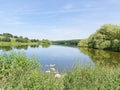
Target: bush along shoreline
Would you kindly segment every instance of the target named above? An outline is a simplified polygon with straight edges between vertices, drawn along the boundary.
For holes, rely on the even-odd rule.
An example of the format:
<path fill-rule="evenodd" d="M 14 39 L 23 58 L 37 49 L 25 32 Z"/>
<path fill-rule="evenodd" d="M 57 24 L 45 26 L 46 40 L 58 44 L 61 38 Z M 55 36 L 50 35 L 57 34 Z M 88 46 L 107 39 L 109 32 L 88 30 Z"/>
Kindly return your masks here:
<path fill-rule="evenodd" d="M 9 53 L 4 53 L 0 55 L 0 89 L 3 90 L 119 90 L 120 88 L 120 71 L 119 67 L 108 67 L 106 66 L 100 67 L 99 64 L 94 67 L 89 66 L 85 66 L 81 67 L 80 65 L 76 65 L 74 69 L 61 75 L 61 77 L 58 73 L 55 77 L 55 74 L 47 72 L 42 72 L 41 70 L 41 66 L 39 62 L 39 59 L 34 57 L 28 57 L 24 54 L 26 53 L 18 53 L 13 52 Z M 53 71 L 53 65 L 51 65 L 52 69 Z"/>
<path fill-rule="evenodd" d="M 108 50 L 113 51 L 120 52 L 120 26 L 117 25 L 107 24 L 105 25 L 104 25 L 94 33 L 95 34 L 90 35 L 90 37 L 86 39 L 80 41 L 78 45 L 80 47 L 85 47 L 97 49 Z"/>
<path fill-rule="evenodd" d="M 46 39 L 38 40 L 40 39 L 30 39 L 27 37 L 19 36 L 15 36 L 9 33 L 2 33 L 4 34 L 0 34 L 0 46 L 17 46 L 30 45 L 46 45 L 47 46 L 52 44 L 51 41 L 50 41 Z"/>

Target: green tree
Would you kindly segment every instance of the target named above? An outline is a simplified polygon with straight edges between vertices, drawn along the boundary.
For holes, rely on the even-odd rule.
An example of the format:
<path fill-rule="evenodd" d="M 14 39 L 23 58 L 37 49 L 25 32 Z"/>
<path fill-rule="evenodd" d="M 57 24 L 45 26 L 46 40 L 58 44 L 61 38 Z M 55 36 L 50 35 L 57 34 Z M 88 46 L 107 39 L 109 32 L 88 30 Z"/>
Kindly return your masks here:
<path fill-rule="evenodd" d="M 3 33 L 3 36 L 8 37 L 13 37 L 13 35 L 9 33 Z"/>
<path fill-rule="evenodd" d="M 29 41 L 34 42 L 41 42 L 37 39 L 32 39 Z"/>
<path fill-rule="evenodd" d="M 47 40 L 48 39 L 44 39 L 40 42 L 43 44 L 51 44 L 51 41 Z"/>
<path fill-rule="evenodd" d="M 6 42 L 11 42 L 11 41 L 10 37 L 6 37 L 6 36 L 2 38 L 1 41 Z"/>
<path fill-rule="evenodd" d="M 108 50 L 116 51 L 120 51 L 120 26 L 109 24 L 105 24 L 107 25 L 104 25 L 93 34 L 91 35 L 90 36 L 87 40 L 88 42 L 88 47 L 90 48 L 94 48 Z M 85 46 L 85 40 L 81 41 L 80 41 L 78 45 L 79 46 Z"/>
<path fill-rule="evenodd" d="M 18 36 L 14 36 L 14 38 L 18 38 Z"/>
<path fill-rule="evenodd" d="M 2 40 L 2 38 L 0 38 L 0 43 Z"/>
<path fill-rule="evenodd" d="M 16 42 L 27 43 L 28 41 L 28 39 L 26 38 L 18 38 L 17 37 Z"/>

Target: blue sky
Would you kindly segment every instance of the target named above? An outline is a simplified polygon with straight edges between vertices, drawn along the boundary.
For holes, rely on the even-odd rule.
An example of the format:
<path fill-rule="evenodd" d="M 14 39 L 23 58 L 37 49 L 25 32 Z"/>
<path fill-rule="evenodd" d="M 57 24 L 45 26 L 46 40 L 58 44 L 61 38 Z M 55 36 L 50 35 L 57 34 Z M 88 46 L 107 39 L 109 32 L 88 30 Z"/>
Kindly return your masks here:
<path fill-rule="evenodd" d="M 54 40 L 73 39 L 81 39 L 86 38 L 91 34 L 95 32 L 98 28 L 104 24 L 110 24 L 108 23 L 120 25 L 120 0 L 0 0 L 0 33 L 7 32 L 20 36 L 25 36 L 30 38 L 47 39 Z"/>

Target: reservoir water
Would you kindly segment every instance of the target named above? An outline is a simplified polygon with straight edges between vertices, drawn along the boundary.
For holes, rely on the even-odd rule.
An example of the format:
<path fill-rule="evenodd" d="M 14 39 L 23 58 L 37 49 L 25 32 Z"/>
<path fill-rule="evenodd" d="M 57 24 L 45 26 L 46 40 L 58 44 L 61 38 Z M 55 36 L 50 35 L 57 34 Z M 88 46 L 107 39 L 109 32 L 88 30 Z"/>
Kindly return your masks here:
<path fill-rule="evenodd" d="M 86 64 L 86 65 L 89 64 L 94 65 L 98 62 L 102 63 L 106 65 L 106 64 L 111 66 L 118 65 L 120 64 L 120 53 L 116 52 L 112 52 L 108 51 L 99 50 L 84 48 L 80 48 L 74 47 L 62 46 L 52 45 L 48 47 L 42 46 L 18 46 L 14 47 L 6 46 L 1 46 L 0 49 L 0 53 L 4 52 L 8 52 L 8 53 L 12 51 L 17 52 L 22 52 L 26 53 L 26 54 L 28 57 L 33 56 L 38 57 L 43 70 L 49 69 L 46 67 L 50 65 L 51 65 L 51 64 L 56 66 L 54 68 L 58 70 L 59 72 L 63 72 L 67 70 L 70 70 L 75 66 L 73 65 L 78 63 L 78 62 L 83 65 Z"/>

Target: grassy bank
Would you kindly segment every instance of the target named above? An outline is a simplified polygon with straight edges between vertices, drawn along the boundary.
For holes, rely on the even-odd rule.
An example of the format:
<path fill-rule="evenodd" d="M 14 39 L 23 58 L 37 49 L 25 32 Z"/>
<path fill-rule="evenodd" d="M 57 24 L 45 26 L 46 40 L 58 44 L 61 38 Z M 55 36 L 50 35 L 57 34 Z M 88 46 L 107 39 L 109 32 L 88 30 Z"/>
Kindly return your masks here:
<path fill-rule="evenodd" d="M 119 67 L 109 67 L 105 66 L 103 67 L 99 67 L 99 65 L 95 67 L 85 66 L 81 68 L 78 64 L 75 68 L 75 69 L 62 75 L 62 77 L 60 78 L 55 78 L 55 77 L 54 73 L 45 73 L 41 71 L 41 67 L 37 58 L 32 58 L 34 57 L 27 58 L 25 54 L 23 53 L 11 53 L 9 54 L 4 54 L 0 55 L 0 89 L 5 90 L 119 90 L 120 88 L 120 71 Z"/>
<path fill-rule="evenodd" d="M 14 42 L 0 42 L 0 46 L 14 46 L 27 45 L 39 45 L 39 43 L 37 42 L 31 43 L 33 42 L 26 43 Z"/>
<path fill-rule="evenodd" d="M 30 38 L 20 36 L 20 37 L 12 35 L 13 34 L 7 33 L 2 33 L 4 34 L 0 34 L 0 46 L 14 46 L 27 45 L 39 45 L 40 44 L 40 40 L 36 39 L 28 39 Z"/>

